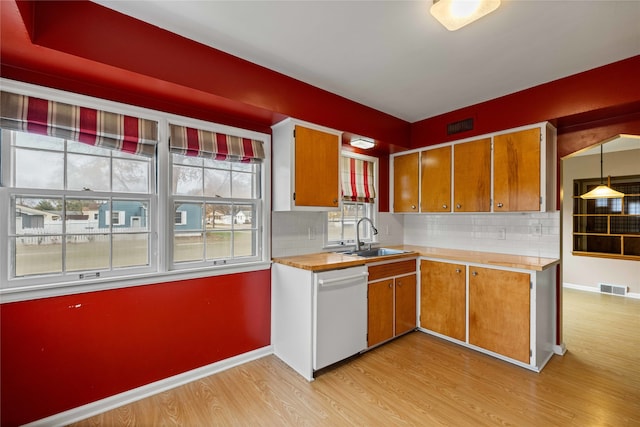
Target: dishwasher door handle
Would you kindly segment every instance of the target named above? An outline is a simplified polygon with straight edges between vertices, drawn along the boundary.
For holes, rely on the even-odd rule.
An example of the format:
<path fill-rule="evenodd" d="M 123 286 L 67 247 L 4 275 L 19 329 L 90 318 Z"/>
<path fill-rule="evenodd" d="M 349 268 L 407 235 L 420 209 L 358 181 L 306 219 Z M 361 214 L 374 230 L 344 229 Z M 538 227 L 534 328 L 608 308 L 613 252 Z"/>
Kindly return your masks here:
<path fill-rule="evenodd" d="M 327 279 L 319 279 L 318 282 L 319 285 L 328 286 L 335 284 L 344 284 L 344 282 L 362 278 L 368 276 L 368 272 L 365 272 L 354 275 L 346 276 L 342 277 Z"/>

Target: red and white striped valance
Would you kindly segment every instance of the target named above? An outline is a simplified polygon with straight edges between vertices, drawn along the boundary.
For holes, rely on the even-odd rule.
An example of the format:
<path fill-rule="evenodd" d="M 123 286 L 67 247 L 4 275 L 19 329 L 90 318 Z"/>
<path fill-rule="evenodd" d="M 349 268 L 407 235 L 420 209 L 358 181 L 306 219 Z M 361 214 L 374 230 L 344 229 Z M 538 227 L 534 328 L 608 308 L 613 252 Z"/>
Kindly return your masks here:
<path fill-rule="evenodd" d="M 373 203 L 376 196 L 374 177 L 374 164 L 368 161 L 349 157 L 341 157 L 342 167 L 342 188 L 343 200 L 348 201 L 355 201 L 360 202 Z"/>
<path fill-rule="evenodd" d="M 188 127 L 170 124 L 170 151 L 174 153 L 197 157 L 203 157 L 218 160 L 233 161 L 247 163 L 257 163 L 262 161 L 265 157 L 264 149 L 262 141 L 192 128 Z"/>
<path fill-rule="evenodd" d="M 100 147 L 151 157 L 155 155 L 155 150 L 158 140 L 158 122 L 84 107 L 1 91 L 1 102 L 0 127 L 4 129 L 23 131 L 62 138 Z"/>

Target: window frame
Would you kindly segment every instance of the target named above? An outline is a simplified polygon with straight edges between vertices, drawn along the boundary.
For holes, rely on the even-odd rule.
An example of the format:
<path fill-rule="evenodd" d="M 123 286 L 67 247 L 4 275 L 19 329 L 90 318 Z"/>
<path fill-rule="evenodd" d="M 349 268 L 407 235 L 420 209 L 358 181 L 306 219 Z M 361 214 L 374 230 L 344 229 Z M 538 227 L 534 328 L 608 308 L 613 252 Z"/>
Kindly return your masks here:
<path fill-rule="evenodd" d="M 341 151 L 340 156 L 343 157 L 354 158 L 368 161 L 373 163 L 374 171 L 374 187 L 377 193 L 373 203 L 345 201 L 341 198 L 339 205 L 339 210 L 342 215 L 341 221 L 344 229 L 344 210 L 343 208 L 345 203 L 352 204 L 357 204 L 368 205 L 371 212 L 369 217 L 379 230 L 379 211 L 378 207 L 379 193 L 379 158 L 349 151 Z M 355 247 L 356 244 L 355 239 L 329 240 L 329 228 L 330 224 L 329 217 L 332 212 L 325 212 L 324 219 L 324 225 L 325 229 L 324 238 L 324 249 L 333 249 L 352 246 Z M 366 239 L 361 239 L 362 242 L 369 244 L 375 244 L 379 242 L 379 235 L 371 235 L 371 237 Z"/>
<path fill-rule="evenodd" d="M 121 275 L 93 277 L 89 274 L 83 279 L 55 281 L 45 280 L 39 277 L 9 279 L 9 244 L 0 245 L 0 296 L 3 302 L 10 302 L 151 284 L 156 284 L 205 277 L 270 269 L 271 163 L 271 135 L 263 133 L 204 121 L 73 93 L 0 78 L 3 90 L 15 93 L 134 116 L 158 122 L 158 142 L 155 159 L 152 163 L 152 173 L 156 185 L 151 189 L 149 210 L 155 209 L 157 215 L 149 214 L 149 230 L 154 246 L 150 243 L 149 260 L 153 267 L 145 271 L 137 270 Z M 260 189 L 262 199 L 260 211 L 262 226 L 258 233 L 261 252 L 259 257 L 249 262 L 219 265 L 199 266 L 177 270 L 171 269 L 170 257 L 172 242 L 168 237 L 169 233 L 160 232 L 174 226 L 173 208 L 170 202 L 171 184 L 168 172 L 171 166 L 168 144 L 170 122 L 258 140 L 264 143 L 265 158 L 261 164 Z M 6 241 L 10 228 L 10 201 L 12 195 L 25 193 L 4 185 L 11 180 L 10 149 L 3 143 L 0 152 L 0 175 L 2 179 L 0 187 L 0 206 L 6 206 L 0 217 L 0 236 Z M 76 192 L 83 197 L 104 197 L 103 193 Z M 132 198 L 130 193 L 115 193 L 114 198 Z M 50 191 L 28 190 L 28 194 L 42 194 Z"/>

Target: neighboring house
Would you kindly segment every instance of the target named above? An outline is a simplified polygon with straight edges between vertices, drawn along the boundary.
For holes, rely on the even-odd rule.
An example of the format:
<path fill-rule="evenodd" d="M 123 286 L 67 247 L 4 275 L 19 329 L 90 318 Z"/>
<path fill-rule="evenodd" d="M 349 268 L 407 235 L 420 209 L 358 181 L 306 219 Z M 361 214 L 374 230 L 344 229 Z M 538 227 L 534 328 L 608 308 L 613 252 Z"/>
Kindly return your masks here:
<path fill-rule="evenodd" d="M 114 207 L 112 211 L 109 204 L 102 205 L 98 210 L 98 228 L 107 228 L 111 226 L 114 228 L 134 228 L 141 227 L 143 228 L 147 226 L 147 209 L 143 203 L 135 201 L 119 201 L 113 204 Z"/>
<path fill-rule="evenodd" d="M 61 216 L 58 212 L 46 211 L 41 210 L 21 205 L 16 205 L 16 231 L 19 232 L 24 229 L 44 229 L 45 225 L 54 224 L 58 225 L 60 220 Z"/>
<path fill-rule="evenodd" d="M 202 225 L 203 211 L 201 205 L 188 203 L 180 205 L 176 208 L 175 215 L 175 221 L 174 223 L 176 231 L 185 230 L 198 230 L 202 229 Z"/>

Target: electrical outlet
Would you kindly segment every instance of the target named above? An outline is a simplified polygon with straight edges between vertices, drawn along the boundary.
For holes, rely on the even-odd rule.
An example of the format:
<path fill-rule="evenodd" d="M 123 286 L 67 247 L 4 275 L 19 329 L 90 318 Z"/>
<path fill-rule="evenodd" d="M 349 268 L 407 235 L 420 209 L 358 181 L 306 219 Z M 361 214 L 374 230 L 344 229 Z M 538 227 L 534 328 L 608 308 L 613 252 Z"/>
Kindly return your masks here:
<path fill-rule="evenodd" d="M 542 228 L 541 224 L 536 224 L 531 227 L 531 234 L 537 236 L 541 236 L 542 234 Z"/>
<path fill-rule="evenodd" d="M 498 240 L 505 240 L 506 238 L 506 228 L 504 227 L 502 227 L 498 229 L 497 235 Z"/>

